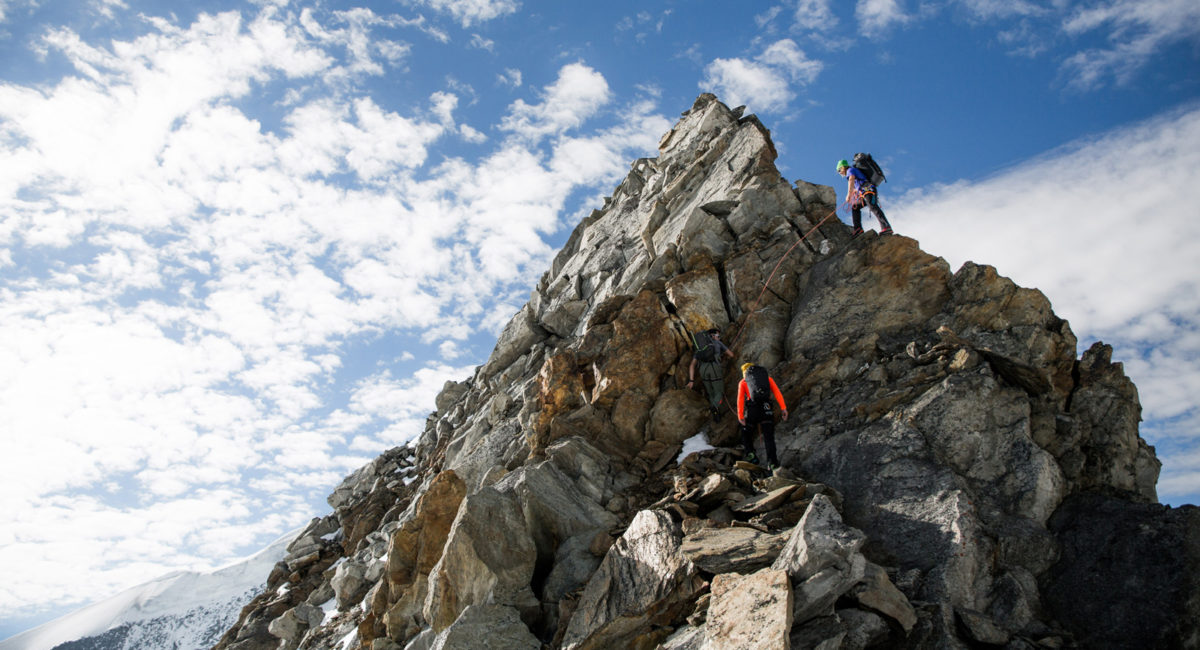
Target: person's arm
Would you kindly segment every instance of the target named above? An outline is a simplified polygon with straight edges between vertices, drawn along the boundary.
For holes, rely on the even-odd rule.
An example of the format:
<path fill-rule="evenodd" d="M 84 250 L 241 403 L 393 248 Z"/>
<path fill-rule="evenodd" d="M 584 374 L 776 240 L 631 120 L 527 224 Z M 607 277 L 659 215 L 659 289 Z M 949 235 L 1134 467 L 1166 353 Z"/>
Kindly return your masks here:
<path fill-rule="evenodd" d="M 854 178 L 852 173 L 847 169 L 847 179 L 848 183 L 846 197 L 846 204 L 853 204 L 854 186 Z"/>
<path fill-rule="evenodd" d="M 774 396 L 782 411 L 782 417 L 785 422 L 788 418 L 788 410 L 782 394 L 774 380 L 775 379 L 769 377 L 769 384 Z"/>
<path fill-rule="evenodd" d="M 694 380 L 695 371 L 697 364 L 697 359 L 693 357 L 689 366 L 689 380 L 687 385 L 689 389 L 693 386 Z"/>
<path fill-rule="evenodd" d="M 748 392 L 748 388 L 745 380 L 744 379 L 740 381 L 738 388 L 737 407 L 738 420 L 740 424 L 745 425 L 745 402 Z"/>

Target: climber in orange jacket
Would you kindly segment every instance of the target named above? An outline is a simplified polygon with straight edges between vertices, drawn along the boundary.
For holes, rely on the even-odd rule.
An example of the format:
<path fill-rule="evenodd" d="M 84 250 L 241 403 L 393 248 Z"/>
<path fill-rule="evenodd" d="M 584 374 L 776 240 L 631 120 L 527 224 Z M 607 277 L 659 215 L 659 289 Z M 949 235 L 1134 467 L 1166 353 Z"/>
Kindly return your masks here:
<path fill-rule="evenodd" d="M 785 401 L 778 387 L 765 368 L 749 363 L 742 365 L 743 378 L 738 387 L 737 404 L 737 412 L 747 461 L 758 464 L 754 451 L 754 431 L 760 430 L 764 441 L 769 469 L 773 470 L 779 467 L 774 436 L 774 418 L 771 402 L 772 393 L 779 405 L 784 422 L 789 418 Z"/>

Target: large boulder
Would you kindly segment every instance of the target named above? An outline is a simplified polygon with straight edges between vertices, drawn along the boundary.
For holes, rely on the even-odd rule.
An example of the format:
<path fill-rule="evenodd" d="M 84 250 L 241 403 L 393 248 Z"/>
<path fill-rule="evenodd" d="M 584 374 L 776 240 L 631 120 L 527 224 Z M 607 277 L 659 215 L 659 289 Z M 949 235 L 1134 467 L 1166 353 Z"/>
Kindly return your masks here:
<path fill-rule="evenodd" d="M 665 287 L 666 295 L 691 333 L 714 328 L 723 329 L 729 324 L 729 316 L 726 310 L 721 288 L 719 276 L 714 266 L 710 263 L 692 271 L 676 276 L 668 281 Z"/>
<path fill-rule="evenodd" d="M 494 485 L 496 490 L 511 493 L 523 512 L 528 529 L 541 557 L 547 561 L 555 555 L 557 547 L 564 541 L 577 535 L 610 529 L 618 524 L 617 518 L 577 488 L 574 482 L 552 460 L 537 464 L 524 466 L 510 473 Z"/>
<path fill-rule="evenodd" d="M 547 332 L 537 323 L 532 309 L 527 304 L 506 326 L 499 338 L 491 356 L 482 368 L 481 374 L 485 377 L 490 377 L 503 370 L 523 355 L 527 353 L 533 345 L 547 337 Z"/>
<path fill-rule="evenodd" d="M 429 579 L 429 594 L 425 603 L 424 616 L 434 631 L 439 633 L 450 625 L 470 605 L 494 604 L 511 606 L 520 610 L 536 609 L 537 603 L 530 588 L 537 556 L 536 549 L 528 529 L 519 499 L 510 492 L 501 492 L 491 487 L 485 487 L 465 498 L 453 523 L 441 558 L 431 571 Z"/>
<path fill-rule="evenodd" d="M 701 586 L 695 567 L 680 553 L 681 531 L 666 512 L 645 510 L 638 513 L 622 536 L 613 544 L 596 572 L 584 589 L 563 638 L 563 648 L 586 649 L 628 646 L 651 632 L 652 626 L 668 624 L 691 609 L 691 601 Z"/>
<path fill-rule="evenodd" d="M 845 568 L 850 567 L 866 539 L 862 532 L 844 524 L 840 514 L 826 495 L 818 494 L 813 498 L 800 521 L 793 529 L 786 544 L 771 567 L 785 571 L 795 580 L 803 581 L 829 567 Z"/>
<path fill-rule="evenodd" d="M 436 636 L 429 650 L 452 650 L 469 648 L 483 650 L 538 650 L 542 647 L 540 642 L 522 621 L 516 609 L 502 605 L 481 604 L 468 606 L 452 624 Z"/>
<path fill-rule="evenodd" d="M 612 407 L 621 395 L 629 391 L 635 391 L 652 398 L 658 397 L 661 378 L 666 375 L 677 357 L 682 341 L 671 325 L 667 314 L 658 296 L 652 291 L 642 291 L 623 307 L 613 323 L 613 335 L 606 347 L 606 353 L 595 365 L 595 384 L 591 401 L 594 406 Z"/>
<path fill-rule="evenodd" d="M 922 331 L 926 322 L 941 311 L 950 296 L 950 271 L 945 260 L 922 252 L 912 239 L 894 236 L 881 238 L 869 244 L 819 262 L 799 278 L 799 295 L 786 339 L 788 358 L 818 359 L 841 347 L 843 356 L 874 356 L 873 343 L 880 337 Z"/>
<path fill-rule="evenodd" d="M 731 527 L 727 528 L 705 528 L 687 535 L 683 539 L 681 551 L 698 569 L 714 575 L 731 573 L 748 574 L 769 566 L 776 560 L 788 539 L 783 535 L 767 533 L 748 527 Z"/>
<path fill-rule="evenodd" d="M 1061 560 L 1041 579 L 1047 607 L 1071 630 L 1082 647 L 1129 648 L 1200 648 L 1200 507 L 1171 508 L 1155 504 L 1141 504 L 1095 494 L 1068 498 L 1049 523 L 1062 543 Z"/>
<path fill-rule="evenodd" d="M 1075 489 L 1104 491 L 1148 503 L 1157 503 L 1156 486 L 1161 464 L 1154 455 L 1154 450 L 1138 434 L 1141 411 L 1137 388 L 1125 375 L 1121 363 L 1112 363 L 1112 348 L 1097 341 L 1085 352 L 1076 367 L 1078 383 L 1069 400 L 1069 416 L 1060 418 L 1052 436 L 1041 442 L 1058 456 L 1064 472 Z"/>
<path fill-rule="evenodd" d="M 428 577 L 441 557 L 452 526 L 466 492 L 466 486 L 453 471 L 445 471 L 438 474 L 415 503 L 412 516 L 404 521 L 390 538 L 386 564 L 388 609 L 382 616 L 388 637 L 402 642 L 417 633 L 425 624 L 423 608 L 428 592 Z"/>
<path fill-rule="evenodd" d="M 713 650 L 731 650 L 743 648 L 787 648 L 792 626 L 792 591 L 787 572 L 768 568 L 746 576 L 735 574 L 717 575 L 712 581 L 710 605 L 707 616 L 705 648 Z"/>

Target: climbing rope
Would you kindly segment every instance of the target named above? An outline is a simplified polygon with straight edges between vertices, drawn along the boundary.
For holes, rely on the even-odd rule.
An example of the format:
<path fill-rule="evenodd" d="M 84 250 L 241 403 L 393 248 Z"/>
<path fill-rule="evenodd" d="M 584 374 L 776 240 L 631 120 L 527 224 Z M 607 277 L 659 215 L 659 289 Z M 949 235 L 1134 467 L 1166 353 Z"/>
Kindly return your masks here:
<path fill-rule="evenodd" d="M 777 263 L 764 283 L 763 288 L 751 309 L 747 312 L 746 317 L 734 338 L 730 342 L 729 347 L 731 348 L 736 344 L 749 321 L 756 311 L 760 303 L 776 273 L 783 262 L 797 246 L 805 240 L 822 225 L 832 217 L 836 215 L 839 208 L 848 204 L 848 199 L 837 207 L 822 219 L 800 238 L 788 249 Z"/>
<path fill-rule="evenodd" d="M 728 346 L 731 350 L 739 339 L 750 319 L 756 311 L 771 282 L 779 268 L 795 248 L 827 221 L 837 214 L 838 209 L 849 204 L 849 198 L 828 214 L 797 240 L 781 257 L 764 283 L 763 288 L 755 302 L 747 314 L 734 338 L 730 342 Z M 724 394 L 721 402 L 736 418 L 736 411 Z"/>

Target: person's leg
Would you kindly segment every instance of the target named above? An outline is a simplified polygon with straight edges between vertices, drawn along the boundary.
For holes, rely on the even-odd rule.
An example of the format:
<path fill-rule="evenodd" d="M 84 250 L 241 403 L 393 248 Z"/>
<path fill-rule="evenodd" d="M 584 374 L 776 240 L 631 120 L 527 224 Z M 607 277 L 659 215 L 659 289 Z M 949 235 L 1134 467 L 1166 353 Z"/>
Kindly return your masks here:
<path fill-rule="evenodd" d="M 779 466 L 775 441 L 774 436 L 774 422 L 771 418 L 763 421 L 759 426 L 764 442 L 768 464 L 772 469 Z"/>
<path fill-rule="evenodd" d="M 881 232 L 885 232 L 891 230 L 891 226 L 886 218 L 884 213 L 878 202 L 878 197 L 874 194 L 869 194 L 867 202 L 869 207 L 873 215 L 877 220 L 881 228 Z"/>
<path fill-rule="evenodd" d="M 851 205 L 851 212 L 853 227 L 853 234 L 856 235 L 862 233 L 862 227 L 861 223 L 862 213 L 862 205 L 857 203 Z"/>
<path fill-rule="evenodd" d="M 757 463 L 757 459 L 754 453 L 753 431 L 758 426 L 748 417 L 745 424 L 741 426 L 741 432 L 744 449 L 746 454 L 745 458 L 748 462 Z"/>
<path fill-rule="evenodd" d="M 715 362 L 701 362 L 699 367 L 701 379 L 705 387 L 707 396 L 711 407 L 715 409 L 721 406 L 723 399 L 723 375 L 720 364 Z"/>

